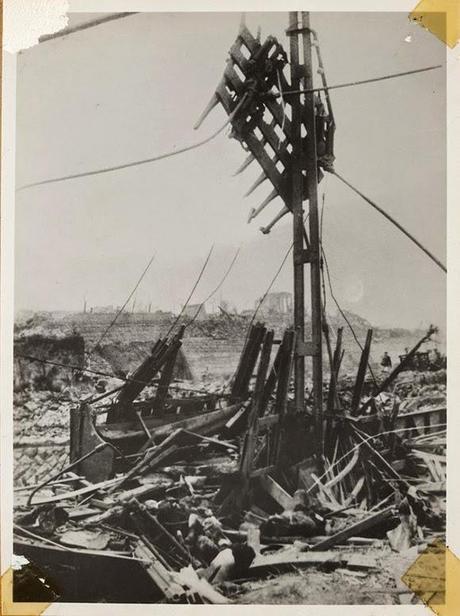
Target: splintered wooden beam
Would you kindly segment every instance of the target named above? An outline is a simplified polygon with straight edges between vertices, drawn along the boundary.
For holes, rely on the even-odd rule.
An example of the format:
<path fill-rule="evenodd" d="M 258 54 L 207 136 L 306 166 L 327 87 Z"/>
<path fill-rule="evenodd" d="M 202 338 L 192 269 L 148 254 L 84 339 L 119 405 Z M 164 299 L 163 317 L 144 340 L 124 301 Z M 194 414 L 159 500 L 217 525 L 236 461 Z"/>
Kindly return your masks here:
<path fill-rule="evenodd" d="M 374 397 L 386 390 L 386 389 L 394 380 L 401 371 L 403 371 L 410 362 L 422 344 L 429 340 L 434 333 L 436 333 L 437 329 L 431 326 L 427 332 L 417 343 L 404 358 L 393 370 L 389 375 L 379 386 L 376 392 L 374 392 Z M 369 400 L 362 405 L 358 410 L 358 414 L 363 414 L 372 403 L 373 398 L 369 398 Z"/>
<path fill-rule="evenodd" d="M 262 226 L 261 225 L 260 230 L 263 234 L 267 234 L 270 233 L 274 225 L 290 211 L 288 207 L 284 206 L 272 220 L 268 225 Z"/>
<path fill-rule="evenodd" d="M 250 329 L 247 341 L 243 350 L 232 387 L 231 394 L 231 399 L 243 399 L 247 398 L 249 391 L 249 385 L 258 357 L 261 344 L 266 330 L 261 324 L 257 324 Z"/>
<path fill-rule="evenodd" d="M 173 375 L 174 370 L 179 350 L 182 345 L 182 340 L 185 329 L 183 324 L 174 338 L 170 348 L 168 351 L 168 357 L 165 362 L 160 377 L 154 402 L 155 414 L 164 414 L 164 406 Z"/>
<path fill-rule="evenodd" d="M 283 419 L 287 410 L 287 400 L 293 363 L 293 354 L 295 343 L 295 335 L 293 330 L 286 330 L 282 346 L 284 346 L 284 356 L 279 369 L 278 383 L 274 408 L 275 412 L 281 419 L 274 429 L 273 450 L 272 454 L 273 458 L 273 464 L 278 465 L 280 456 L 283 425 Z"/>
<path fill-rule="evenodd" d="M 259 355 L 261 349 L 261 345 L 267 330 L 263 325 L 260 325 L 256 333 L 254 344 L 248 357 L 248 365 L 246 370 L 242 376 L 242 397 L 245 398 L 248 396 L 250 383 Z"/>
<path fill-rule="evenodd" d="M 365 345 L 361 355 L 359 367 L 353 392 L 352 403 L 352 411 L 356 411 L 358 409 L 362 394 L 370 353 L 373 331 L 372 329 L 369 329 L 366 338 Z"/>
<path fill-rule="evenodd" d="M 249 223 L 262 212 L 269 203 L 279 196 L 277 190 L 273 189 L 271 192 L 257 208 L 251 208 L 248 218 L 248 223 Z"/>
<path fill-rule="evenodd" d="M 358 536 L 362 533 L 367 531 L 381 523 L 393 517 L 395 509 L 392 505 L 383 510 L 368 516 L 364 519 L 354 523 L 342 530 L 312 546 L 311 551 L 320 551 L 327 550 L 343 542 L 349 538 L 354 536 Z"/>
<path fill-rule="evenodd" d="M 165 340 L 159 339 L 155 344 L 150 354 L 135 371 L 129 381 L 124 384 L 117 396 L 116 403 L 108 412 L 107 423 L 113 423 L 133 414 L 132 410 L 131 403 L 150 382 L 161 368 L 166 359 L 169 346 Z"/>
<path fill-rule="evenodd" d="M 285 491 L 272 477 L 267 474 L 260 476 L 259 481 L 260 484 L 263 489 L 281 506 L 283 510 L 290 510 L 292 506 L 293 502 L 292 496 Z"/>
<path fill-rule="evenodd" d="M 266 408 L 275 389 L 281 364 L 284 359 L 286 354 L 285 349 L 285 345 L 283 345 L 284 338 L 283 338 L 276 355 L 268 378 L 266 382 L 264 387 L 261 405 L 262 412 Z"/>
<path fill-rule="evenodd" d="M 273 342 L 274 334 L 273 330 L 268 330 L 265 335 L 262 347 L 256 379 L 255 387 L 248 419 L 248 431 L 246 436 L 240 463 L 240 471 L 243 476 L 249 477 L 254 460 L 255 449 L 258 432 L 258 419 L 262 411 L 261 407 L 262 403 L 263 390 L 268 370 Z"/>
<path fill-rule="evenodd" d="M 332 363 L 327 405 L 327 408 L 330 412 L 336 408 L 337 396 L 337 387 L 338 377 L 342 356 L 342 342 L 343 328 L 338 328 L 337 333 L 336 347 L 335 348 Z"/>
<path fill-rule="evenodd" d="M 163 418 L 146 417 L 145 422 L 154 439 L 166 438 L 173 430 L 180 428 L 187 430 L 194 431 L 206 435 L 220 430 L 226 423 L 240 408 L 240 403 L 235 404 L 215 411 L 210 411 L 175 421 L 166 423 Z M 121 422 L 121 423 L 106 425 L 101 425 L 98 429 L 102 438 L 106 440 L 115 442 L 144 437 L 144 431 L 137 429 L 137 424 L 133 422 Z"/>

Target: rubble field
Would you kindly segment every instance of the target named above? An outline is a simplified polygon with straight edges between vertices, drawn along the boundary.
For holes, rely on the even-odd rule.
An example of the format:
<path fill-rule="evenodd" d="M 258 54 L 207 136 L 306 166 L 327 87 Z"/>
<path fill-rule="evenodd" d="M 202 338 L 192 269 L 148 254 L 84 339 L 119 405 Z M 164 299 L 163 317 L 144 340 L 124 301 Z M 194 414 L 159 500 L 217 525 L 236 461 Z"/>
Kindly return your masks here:
<path fill-rule="evenodd" d="M 15 553 L 19 561 L 14 581 L 18 600 L 24 600 L 33 580 L 41 579 L 32 598 L 43 600 L 192 603 L 341 604 L 396 604 L 420 602 L 420 598 L 400 579 L 421 553 L 445 538 L 445 442 L 446 370 L 439 365 L 422 370 L 413 363 L 421 344 L 433 336 L 431 329 L 389 373 L 375 363 L 364 377 L 362 356 L 326 380 L 324 391 L 325 419 L 323 452 L 317 453 L 314 416 L 294 413 L 291 371 L 295 335 L 289 327 L 283 331 L 258 322 L 250 327 L 246 339 L 227 331 L 228 340 L 203 335 L 203 322 L 198 336 L 184 335 L 183 329 L 152 344 L 146 340 L 124 344 L 118 337 L 106 341 L 88 361 L 88 351 L 98 336 L 73 330 L 66 333 L 43 322 L 21 327 L 16 339 L 14 416 Z M 100 566 L 106 567 L 108 583 L 87 584 Z M 134 581 L 129 588 L 116 582 L 122 574 Z M 194 362 L 194 352 L 206 358 L 202 364 Z M 25 360 L 39 355 L 51 363 Z"/>

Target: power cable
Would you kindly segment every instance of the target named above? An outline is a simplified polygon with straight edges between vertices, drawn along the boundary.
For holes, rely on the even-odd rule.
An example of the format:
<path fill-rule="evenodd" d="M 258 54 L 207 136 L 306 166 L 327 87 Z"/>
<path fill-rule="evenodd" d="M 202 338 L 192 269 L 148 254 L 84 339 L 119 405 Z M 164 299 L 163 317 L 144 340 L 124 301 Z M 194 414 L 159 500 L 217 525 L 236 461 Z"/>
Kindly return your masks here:
<path fill-rule="evenodd" d="M 350 330 L 357 344 L 362 352 L 364 352 L 364 349 L 359 340 L 357 336 L 351 323 L 342 309 L 334 293 L 331 280 L 329 268 L 325 252 L 323 247 L 321 245 L 321 250 L 326 270 L 330 292 L 332 298 L 343 319 L 344 319 Z M 371 366 L 370 362 L 368 360 L 368 367 L 376 389 L 378 386 L 377 381 Z"/>
<path fill-rule="evenodd" d="M 191 298 L 199 283 L 206 268 L 214 248 L 213 244 L 210 249 L 203 265 L 197 279 L 188 296 L 187 299 L 178 315 L 170 327 L 166 335 L 166 339 L 171 333 L 175 327 L 178 323 L 186 308 Z"/>
<path fill-rule="evenodd" d="M 113 319 L 89 352 L 90 356 L 100 344 L 114 325 L 136 291 L 149 269 L 155 258 L 155 253 L 151 258 L 138 280 L 135 286 L 130 294 L 122 306 L 118 311 Z"/>
<path fill-rule="evenodd" d="M 280 264 L 278 268 L 265 291 L 263 295 L 259 301 L 255 309 L 247 329 L 246 340 L 249 333 L 251 327 L 264 301 L 278 277 L 286 261 L 294 246 L 294 242 L 292 242 L 289 247 Z M 308 212 L 304 219 L 304 224 L 308 218 L 309 214 Z"/>
<path fill-rule="evenodd" d="M 337 339 L 337 334 L 332 326 L 328 323 L 326 310 L 327 302 L 327 298 L 325 282 L 324 267 L 323 259 L 321 259 L 320 262 L 321 278 L 321 282 L 323 298 L 323 304 L 322 308 L 323 312 L 323 319 L 326 326 L 333 334 L 335 339 Z M 326 190 L 324 189 L 322 197 L 322 203 L 320 219 L 320 232 L 319 234 L 320 248 L 322 252 L 323 240 L 323 223 L 324 219 L 325 203 Z M 327 175 L 324 182 L 327 182 Z"/>
<path fill-rule="evenodd" d="M 37 362 L 58 367 L 66 368 L 73 371 L 79 372 L 83 372 L 100 376 L 111 378 L 115 378 L 121 380 L 125 382 L 130 382 L 145 383 L 141 381 L 127 377 L 124 377 L 100 371 L 73 365 L 64 363 L 41 358 L 24 354 L 19 353 L 15 353 L 15 357 L 27 360 L 33 362 Z M 146 381 L 145 384 L 149 384 Z"/>
<path fill-rule="evenodd" d="M 283 267 L 293 248 L 294 242 L 291 243 L 282 260 L 278 268 L 265 291 L 263 295 L 259 301 L 254 311 L 247 327 L 243 345 L 243 349 L 245 347 L 248 339 L 251 328 L 263 302 L 267 296 L 276 280 L 281 272 Z M 236 374 L 238 367 L 237 367 L 231 378 L 228 381 L 225 387 L 224 386 L 224 391 L 228 389 Z M 304 224 L 310 214 L 308 212 L 304 219 Z"/>
<path fill-rule="evenodd" d="M 320 218 L 320 224 L 319 239 L 321 250 L 323 245 L 323 223 L 325 207 L 325 192 L 323 192 L 322 199 L 322 204 Z M 322 281 L 323 299 L 323 307 L 324 315 L 326 315 L 326 293 L 325 286 L 324 271 L 323 262 L 321 259 L 320 261 L 321 277 Z"/>
<path fill-rule="evenodd" d="M 380 213 L 395 226 L 426 254 L 430 259 L 440 267 L 443 271 L 447 273 L 447 267 L 437 258 L 408 231 L 389 214 L 368 197 L 335 171 L 331 171 L 329 172 L 340 180 Z"/>
<path fill-rule="evenodd" d="M 403 72 L 386 75 L 375 78 L 371 78 L 367 79 L 333 85 L 307 89 L 291 90 L 285 90 L 283 94 L 285 96 L 296 94 L 304 94 L 343 88 L 350 87 L 392 79 L 415 74 L 435 70 L 443 67 L 443 65 L 436 65 L 434 66 L 426 67 Z M 273 94 L 273 98 L 280 98 L 281 93 Z"/>
<path fill-rule="evenodd" d="M 41 358 L 33 356 L 20 354 L 16 353 L 15 356 L 32 362 L 37 362 L 58 367 L 60 367 L 74 371 L 79 372 L 92 374 L 109 378 L 114 378 L 122 381 L 126 383 L 130 382 L 148 385 L 149 382 L 104 372 L 78 366 Z M 179 385 L 172 384 L 169 388 L 179 391 L 201 394 L 206 393 L 202 389 L 190 388 Z"/>
<path fill-rule="evenodd" d="M 195 314 L 189 323 L 186 324 L 185 327 L 188 327 L 193 324 L 197 317 L 198 317 L 199 313 L 206 302 L 217 293 L 217 291 L 221 288 L 228 276 L 233 267 L 240 252 L 241 248 L 238 248 L 232 260 L 223 277 L 219 283 L 215 288 L 200 304 Z"/>
<path fill-rule="evenodd" d="M 17 189 L 18 192 L 31 187 L 59 182 L 79 178 L 98 175 L 141 165 L 161 160 L 196 149 L 208 143 L 214 139 L 230 124 L 237 113 L 246 100 L 248 95 L 246 92 L 230 115 L 225 123 L 216 131 L 206 138 L 191 145 L 156 156 L 110 167 L 105 167 L 100 169 L 62 176 L 31 183 L 24 185 Z"/>
<path fill-rule="evenodd" d="M 138 14 L 137 12 L 120 12 L 97 19 L 89 22 L 85 22 L 79 25 L 72 27 L 67 27 L 53 34 L 45 35 L 39 37 L 39 43 L 43 43 L 53 39 L 64 37 L 77 32 L 95 27 L 111 21 L 117 20 Z"/>

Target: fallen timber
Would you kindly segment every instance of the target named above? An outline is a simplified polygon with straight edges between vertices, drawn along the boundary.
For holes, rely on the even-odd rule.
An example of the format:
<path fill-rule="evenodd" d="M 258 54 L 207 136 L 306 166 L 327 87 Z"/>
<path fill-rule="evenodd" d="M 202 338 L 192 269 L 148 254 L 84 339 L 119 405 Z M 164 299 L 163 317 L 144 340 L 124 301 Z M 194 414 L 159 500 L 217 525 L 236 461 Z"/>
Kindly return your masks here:
<path fill-rule="evenodd" d="M 308 416 L 300 417 L 293 411 L 291 375 L 295 334 L 289 329 L 284 333 L 273 356 L 274 332 L 259 322 L 250 329 L 228 396 L 209 405 L 210 396 L 203 393 L 203 409 L 174 413 L 150 411 L 158 391 L 148 400 L 127 402 L 126 394 L 122 395 L 124 413 L 108 421 L 87 402 L 71 411 L 71 465 L 42 483 L 16 492 L 15 552 L 37 565 L 60 591 L 61 600 L 100 601 L 110 595 L 110 601 L 148 602 L 223 603 L 228 601 L 220 586 L 226 580 L 257 577 L 298 567 L 353 568 L 352 561 L 339 550 L 350 541 L 373 541 L 372 537 L 386 539 L 386 533 L 405 523 L 400 510 L 404 502 L 423 527 L 441 529 L 442 521 L 430 510 L 430 499 L 442 497 L 446 466 L 438 435 L 445 423 L 445 406 L 419 407 L 414 397 L 404 413 L 380 411 L 381 387 L 368 400 L 363 393 L 364 374 L 370 348 L 366 347 L 359 367 L 353 402 L 347 406 L 340 385 L 340 346 L 331 355 L 335 376 L 323 394 L 330 407 L 326 437 L 331 453 L 322 463 L 307 453 L 314 450 Z M 76 581 L 71 589 L 65 586 L 70 569 Z M 93 583 L 101 566 L 106 573 L 100 583 Z M 287 546 L 285 550 L 274 549 L 277 544 Z M 365 414 L 355 412 L 366 405 Z M 141 418 L 137 411 L 147 409 Z"/>

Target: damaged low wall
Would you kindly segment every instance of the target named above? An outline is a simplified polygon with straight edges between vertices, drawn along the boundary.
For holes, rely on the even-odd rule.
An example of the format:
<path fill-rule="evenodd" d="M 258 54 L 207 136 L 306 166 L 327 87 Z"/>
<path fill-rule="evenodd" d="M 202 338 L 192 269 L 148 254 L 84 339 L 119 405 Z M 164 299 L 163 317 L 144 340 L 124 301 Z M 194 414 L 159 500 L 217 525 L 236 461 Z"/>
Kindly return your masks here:
<path fill-rule="evenodd" d="M 60 391 L 76 382 L 80 376 L 77 371 L 48 363 L 46 361 L 83 368 L 84 364 L 85 341 L 81 335 L 75 334 L 68 336 L 49 336 L 38 334 L 16 337 L 14 341 L 14 391 L 19 391 L 27 387 L 41 390 Z M 36 361 L 32 358 L 36 358 L 44 361 Z"/>

